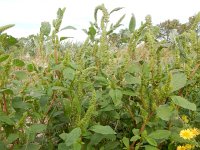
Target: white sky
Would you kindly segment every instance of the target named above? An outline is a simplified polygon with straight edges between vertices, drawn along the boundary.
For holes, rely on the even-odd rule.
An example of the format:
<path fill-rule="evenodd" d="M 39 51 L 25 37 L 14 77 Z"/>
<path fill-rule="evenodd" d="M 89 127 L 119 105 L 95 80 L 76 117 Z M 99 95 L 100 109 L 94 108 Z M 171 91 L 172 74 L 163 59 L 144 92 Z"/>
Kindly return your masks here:
<path fill-rule="evenodd" d="M 123 28 L 127 27 L 131 14 L 134 13 L 136 17 L 137 25 L 138 26 L 140 25 L 141 21 L 143 21 L 146 15 L 150 14 L 152 17 L 153 24 L 157 24 L 168 19 L 178 19 L 182 22 L 186 22 L 190 16 L 194 15 L 200 11 L 200 0 L 0 0 L 0 26 L 13 23 L 17 26 L 9 30 L 6 32 L 16 37 L 27 36 L 34 33 L 35 34 L 39 32 L 40 24 L 43 21 L 47 21 L 52 22 L 52 20 L 56 18 L 56 13 L 58 8 L 61 7 L 61 8 L 66 7 L 66 11 L 64 17 L 62 25 L 64 27 L 68 25 L 72 25 L 78 29 L 75 31 L 67 31 L 62 33 L 62 36 L 74 36 L 74 40 L 83 40 L 85 37 L 85 33 L 82 32 L 83 27 L 84 28 L 88 29 L 90 21 L 94 21 L 93 13 L 96 6 L 104 3 L 107 9 L 111 10 L 116 7 L 125 7 L 124 9 L 118 12 L 114 13 L 111 17 L 111 21 L 115 21 L 124 14 L 126 14 L 126 18 L 123 22 L 124 26 Z"/>

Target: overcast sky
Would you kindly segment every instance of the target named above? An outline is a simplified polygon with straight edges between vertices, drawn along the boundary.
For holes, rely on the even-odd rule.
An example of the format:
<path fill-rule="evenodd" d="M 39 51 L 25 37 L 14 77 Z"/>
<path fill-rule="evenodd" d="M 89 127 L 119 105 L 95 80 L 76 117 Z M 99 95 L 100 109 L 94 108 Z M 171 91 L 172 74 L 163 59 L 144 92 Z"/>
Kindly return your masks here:
<path fill-rule="evenodd" d="M 152 16 L 152 20 L 154 24 L 157 24 L 168 19 L 178 19 L 182 22 L 186 22 L 190 16 L 194 15 L 200 11 L 200 0 L 0 0 L 0 26 L 8 24 L 15 24 L 15 27 L 6 31 L 10 34 L 16 37 L 27 36 L 34 33 L 35 34 L 39 32 L 40 24 L 43 21 L 47 21 L 52 22 L 52 20 L 56 18 L 56 13 L 58 8 L 61 7 L 61 8 L 66 7 L 66 10 L 62 26 L 72 25 L 78 29 L 75 31 L 69 31 L 61 33 L 64 36 L 74 36 L 75 40 L 83 40 L 85 37 L 85 33 L 81 32 L 83 28 L 89 28 L 89 22 L 94 20 L 93 14 L 95 7 L 103 3 L 104 3 L 107 9 L 111 10 L 116 7 L 125 7 L 122 11 L 114 13 L 111 17 L 111 21 L 115 21 L 124 14 L 126 14 L 126 18 L 123 22 L 124 26 L 121 28 L 127 28 L 128 24 L 131 14 L 134 13 L 136 17 L 137 26 L 144 20 L 145 16 L 149 14 Z"/>

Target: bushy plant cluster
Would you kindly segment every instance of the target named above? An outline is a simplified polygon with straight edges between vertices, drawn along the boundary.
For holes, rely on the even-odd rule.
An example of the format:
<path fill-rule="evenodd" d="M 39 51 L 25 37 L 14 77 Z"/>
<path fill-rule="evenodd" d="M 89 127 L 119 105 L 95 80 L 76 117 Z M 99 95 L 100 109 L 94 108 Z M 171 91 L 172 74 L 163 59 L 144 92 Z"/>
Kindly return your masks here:
<path fill-rule="evenodd" d="M 122 8 L 116 8 L 109 12 L 103 4 L 96 7 L 94 13 L 94 22 L 90 22 L 90 27 L 83 31 L 87 34 L 87 38 L 84 43 L 76 46 L 67 47 L 60 42 L 70 37 L 59 37 L 58 33 L 63 30 L 76 28 L 68 26 L 61 29 L 62 20 L 64 15 L 65 9 L 58 9 L 57 18 L 53 21 L 52 26 L 47 22 L 41 23 L 40 33 L 31 39 L 32 46 L 27 45 L 21 48 L 33 47 L 35 54 L 38 59 L 32 59 L 32 55 L 28 60 L 21 56 L 17 58 L 14 52 L 0 51 L 0 149 L 21 150 L 52 150 L 56 149 L 61 150 L 119 150 L 123 149 L 132 150 L 179 150 L 200 149 L 200 44 L 199 29 L 200 13 L 196 15 L 193 24 L 190 28 L 179 34 L 171 32 L 168 41 L 158 39 L 159 32 L 159 28 L 152 25 L 151 16 L 147 16 L 145 20 L 138 29 L 134 28 L 136 23 L 134 15 L 131 16 L 128 32 L 129 32 L 125 47 L 122 49 L 113 50 L 109 39 L 115 34 L 115 30 L 121 25 L 124 15 L 115 23 L 108 22 L 111 16 Z M 14 25 L 9 25 L 0 28 L 0 34 L 7 29 Z M 99 13 L 102 13 L 101 18 L 97 17 Z M 137 47 L 142 44 L 142 48 Z"/>

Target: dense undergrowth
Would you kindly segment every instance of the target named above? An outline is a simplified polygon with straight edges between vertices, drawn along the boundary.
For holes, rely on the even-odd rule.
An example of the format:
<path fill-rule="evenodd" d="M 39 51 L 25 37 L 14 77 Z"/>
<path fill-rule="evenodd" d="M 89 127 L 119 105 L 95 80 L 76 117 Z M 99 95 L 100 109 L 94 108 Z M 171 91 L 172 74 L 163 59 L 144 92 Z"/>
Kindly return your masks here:
<path fill-rule="evenodd" d="M 43 22 L 41 27 L 40 32 L 37 36 L 36 59 L 31 56 L 28 60 L 22 55 L 15 52 L 7 52 L 1 49 L 0 56 L 0 98 L 1 102 L 0 117 L 0 149 L 27 150 L 49 150 L 53 149 L 64 150 L 119 150 L 123 149 L 136 150 L 151 150 L 200 149 L 200 116 L 200 38 L 197 30 L 200 20 L 200 14 L 197 14 L 192 26 L 181 34 L 170 33 L 170 42 L 156 38 L 160 31 L 152 25 L 151 17 L 147 16 L 144 23 L 137 29 L 135 29 L 135 19 L 132 15 L 129 26 L 129 33 L 128 40 L 122 49 L 114 50 L 109 42 L 109 38 L 120 25 L 125 15 L 122 16 L 117 23 L 110 24 L 109 17 L 122 8 L 116 8 L 110 12 L 102 5 L 96 7 L 94 15 L 95 20 L 91 25 L 88 30 L 84 30 L 88 36 L 84 43 L 76 46 L 68 47 L 63 46 L 62 41 L 68 37 L 58 37 L 59 32 L 65 29 L 75 29 L 74 27 L 68 26 L 62 29 L 60 29 L 65 9 L 59 9 L 57 13 L 57 17 L 53 22 L 52 26 L 47 22 Z M 1 33 L 11 26 L 8 25 L 0 28 Z M 99 20 L 98 16 L 100 11 L 103 15 Z M 23 49 L 26 47 L 18 47 L 18 49 Z"/>

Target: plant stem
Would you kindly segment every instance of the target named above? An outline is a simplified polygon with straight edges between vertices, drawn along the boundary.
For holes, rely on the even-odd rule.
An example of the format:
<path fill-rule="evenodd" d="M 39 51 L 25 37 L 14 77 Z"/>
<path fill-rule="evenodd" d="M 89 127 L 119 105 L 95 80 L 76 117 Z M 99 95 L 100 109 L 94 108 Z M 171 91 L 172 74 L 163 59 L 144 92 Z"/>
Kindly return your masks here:
<path fill-rule="evenodd" d="M 4 111 L 7 115 L 8 111 L 7 108 L 7 104 L 6 100 L 5 93 L 3 93 L 3 113 Z"/>
<path fill-rule="evenodd" d="M 152 116 L 153 116 L 154 112 L 151 112 L 148 116 L 147 118 L 143 123 L 140 129 L 140 134 L 144 131 L 147 124 Z M 135 149 L 134 145 L 135 147 L 136 141 L 132 141 L 134 142 L 130 145 L 130 150 L 134 150 Z"/>

